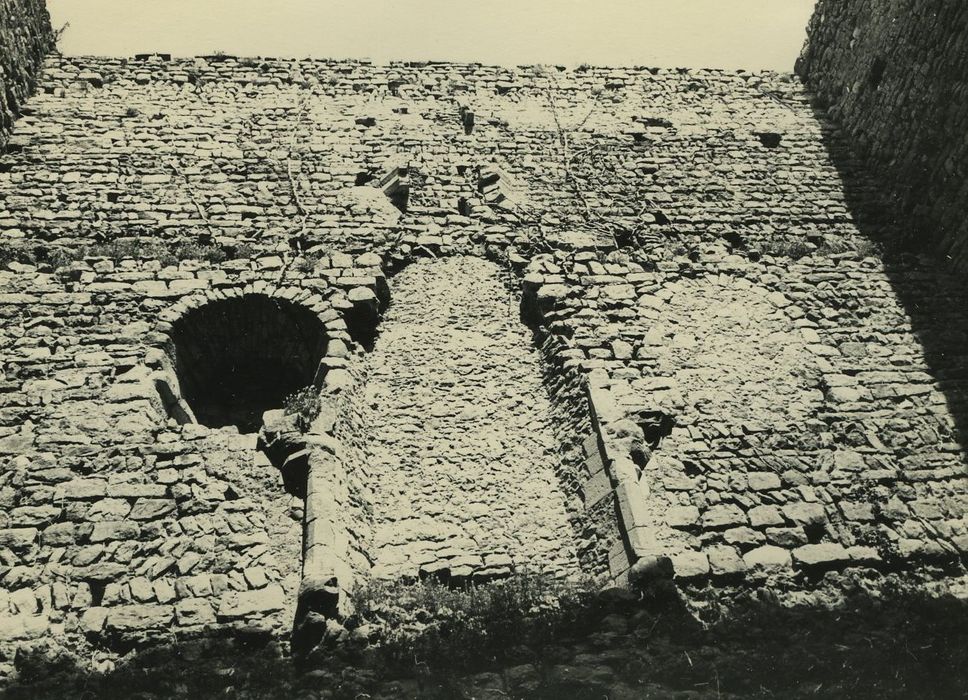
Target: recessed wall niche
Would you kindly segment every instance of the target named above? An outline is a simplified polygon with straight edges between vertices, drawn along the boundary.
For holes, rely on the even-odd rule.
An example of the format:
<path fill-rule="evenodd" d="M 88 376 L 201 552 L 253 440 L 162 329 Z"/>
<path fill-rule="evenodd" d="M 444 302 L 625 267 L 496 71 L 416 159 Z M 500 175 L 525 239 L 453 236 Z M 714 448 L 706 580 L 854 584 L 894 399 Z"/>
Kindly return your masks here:
<path fill-rule="evenodd" d="M 282 406 L 285 397 L 313 382 L 327 345 L 325 326 L 311 310 L 285 299 L 256 294 L 248 294 L 243 296 L 213 301 L 190 311 L 172 325 L 170 348 L 181 393 L 199 423 L 214 428 L 234 425 L 243 433 L 256 432 L 261 425 L 263 412 Z"/>

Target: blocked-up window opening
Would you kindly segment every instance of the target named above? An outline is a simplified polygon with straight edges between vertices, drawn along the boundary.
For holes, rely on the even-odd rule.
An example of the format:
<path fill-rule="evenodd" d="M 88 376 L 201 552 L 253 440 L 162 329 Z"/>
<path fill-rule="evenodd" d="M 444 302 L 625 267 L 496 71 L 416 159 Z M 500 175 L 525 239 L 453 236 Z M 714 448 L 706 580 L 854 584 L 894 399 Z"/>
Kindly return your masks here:
<path fill-rule="evenodd" d="M 324 325 L 312 311 L 288 300 L 253 294 L 213 302 L 189 312 L 173 325 L 171 350 L 181 392 L 199 423 L 212 427 L 237 426 L 242 433 L 256 432 L 261 425 L 263 412 L 282 406 L 285 397 L 313 382 L 327 343 Z"/>

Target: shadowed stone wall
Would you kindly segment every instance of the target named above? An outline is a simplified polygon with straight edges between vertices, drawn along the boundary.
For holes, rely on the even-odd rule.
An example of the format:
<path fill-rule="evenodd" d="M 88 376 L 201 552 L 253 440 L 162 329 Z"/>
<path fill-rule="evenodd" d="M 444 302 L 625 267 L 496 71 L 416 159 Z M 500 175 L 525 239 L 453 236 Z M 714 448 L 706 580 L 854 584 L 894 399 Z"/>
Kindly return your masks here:
<path fill-rule="evenodd" d="M 903 236 L 912 238 L 915 246 L 936 248 L 963 270 L 968 264 L 968 142 L 965 138 L 968 126 L 968 6 L 956 0 L 820 0 L 809 26 L 807 43 L 797 65 L 797 71 L 817 94 L 833 120 L 842 125 L 892 201 Z"/>
<path fill-rule="evenodd" d="M 53 35 L 50 25 L 50 20 L 44 0 L 0 0 L 0 148 L 5 145 L 14 121 L 20 115 L 21 105 L 34 88 L 44 56 L 53 46 Z"/>

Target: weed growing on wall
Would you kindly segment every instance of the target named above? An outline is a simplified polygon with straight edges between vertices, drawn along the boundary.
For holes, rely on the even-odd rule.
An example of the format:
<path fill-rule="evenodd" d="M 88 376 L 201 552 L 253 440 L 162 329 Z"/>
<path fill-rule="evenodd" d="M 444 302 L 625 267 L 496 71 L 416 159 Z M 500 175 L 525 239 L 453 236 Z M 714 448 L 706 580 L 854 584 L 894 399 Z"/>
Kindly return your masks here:
<path fill-rule="evenodd" d="M 172 244 L 166 244 L 156 240 L 136 238 L 125 238 L 96 244 L 47 248 L 21 242 L 7 242 L 0 244 L 0 267 L 5 267 L 11 263 L 17 263 L 34 265 L 45 264 L 57 269 L 86 259 L 106 259 L 117 263 L 123 260 L 158 260 L 163 267 L 176 266 L 179 262 L 191 260 L 205 261 L 217 264 L 229 259 L 249 259 L 257 253 L 251 245 L 244 243 L 234 247 L 191 241 L 182 241 Z"/>
<path fill-rule="evenodd" d="M 283 406 L 285 413 L 296 417 L 300 429 L 305 431 L 316 418 L 320 410 L 319 390 L 314 386 L 310 385 L 284 398 Z"/>

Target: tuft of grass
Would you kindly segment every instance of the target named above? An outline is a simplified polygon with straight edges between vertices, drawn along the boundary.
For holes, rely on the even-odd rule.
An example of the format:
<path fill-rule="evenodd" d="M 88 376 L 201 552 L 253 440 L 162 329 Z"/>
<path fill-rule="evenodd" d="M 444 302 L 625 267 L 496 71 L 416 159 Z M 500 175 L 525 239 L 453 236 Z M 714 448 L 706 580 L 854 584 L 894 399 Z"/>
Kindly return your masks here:
<path fill-rule="evenodd" d="M 321 406 L 319 391 L 315 386 L 309 385 L 284 398 L 283 407 L 285 413 L 296 417 L 300 429 L 304 431 L 308 429 L 319 413 Z"/>
<path fill-rule="evenodd" d="M 801 240 L 794 240 L 783 238 L 773 239 L 765 242 L 761 248 L 761 253 L 775 257 L 786 257 L 794 260 L 798 260 L 809 255 L 828 256 L 852 253 L 859 258 L 865 258 L 879 254 L 879 248 L 877 244 L 866 239 L 854 242 L 830 236 L 826 236 L 817 245 Z"/>
<path fill-rule="evenodd" d="M 881 251 L 878 244 L 870 240 L 866 239 L 858 242 L 856 249 L 859 258 L 874 257 L 879 256 Z"/>
<path fill-rule="evenodd" d="M 313 252 L 304 252 L 297 258 L 294 264 L 294 269 L 300 272 L 308 273 L 312 272 L 324 253 L 315 251 Z"/>
<path fill-rule="evenodd" d="M 776 257 L 786 257 L 794 260 L 798 260 L 812 253 L 814 248 L 805 241 L 784 239 L 773 239 L 764 243 L 761 248 L 761 254 Z"/>

